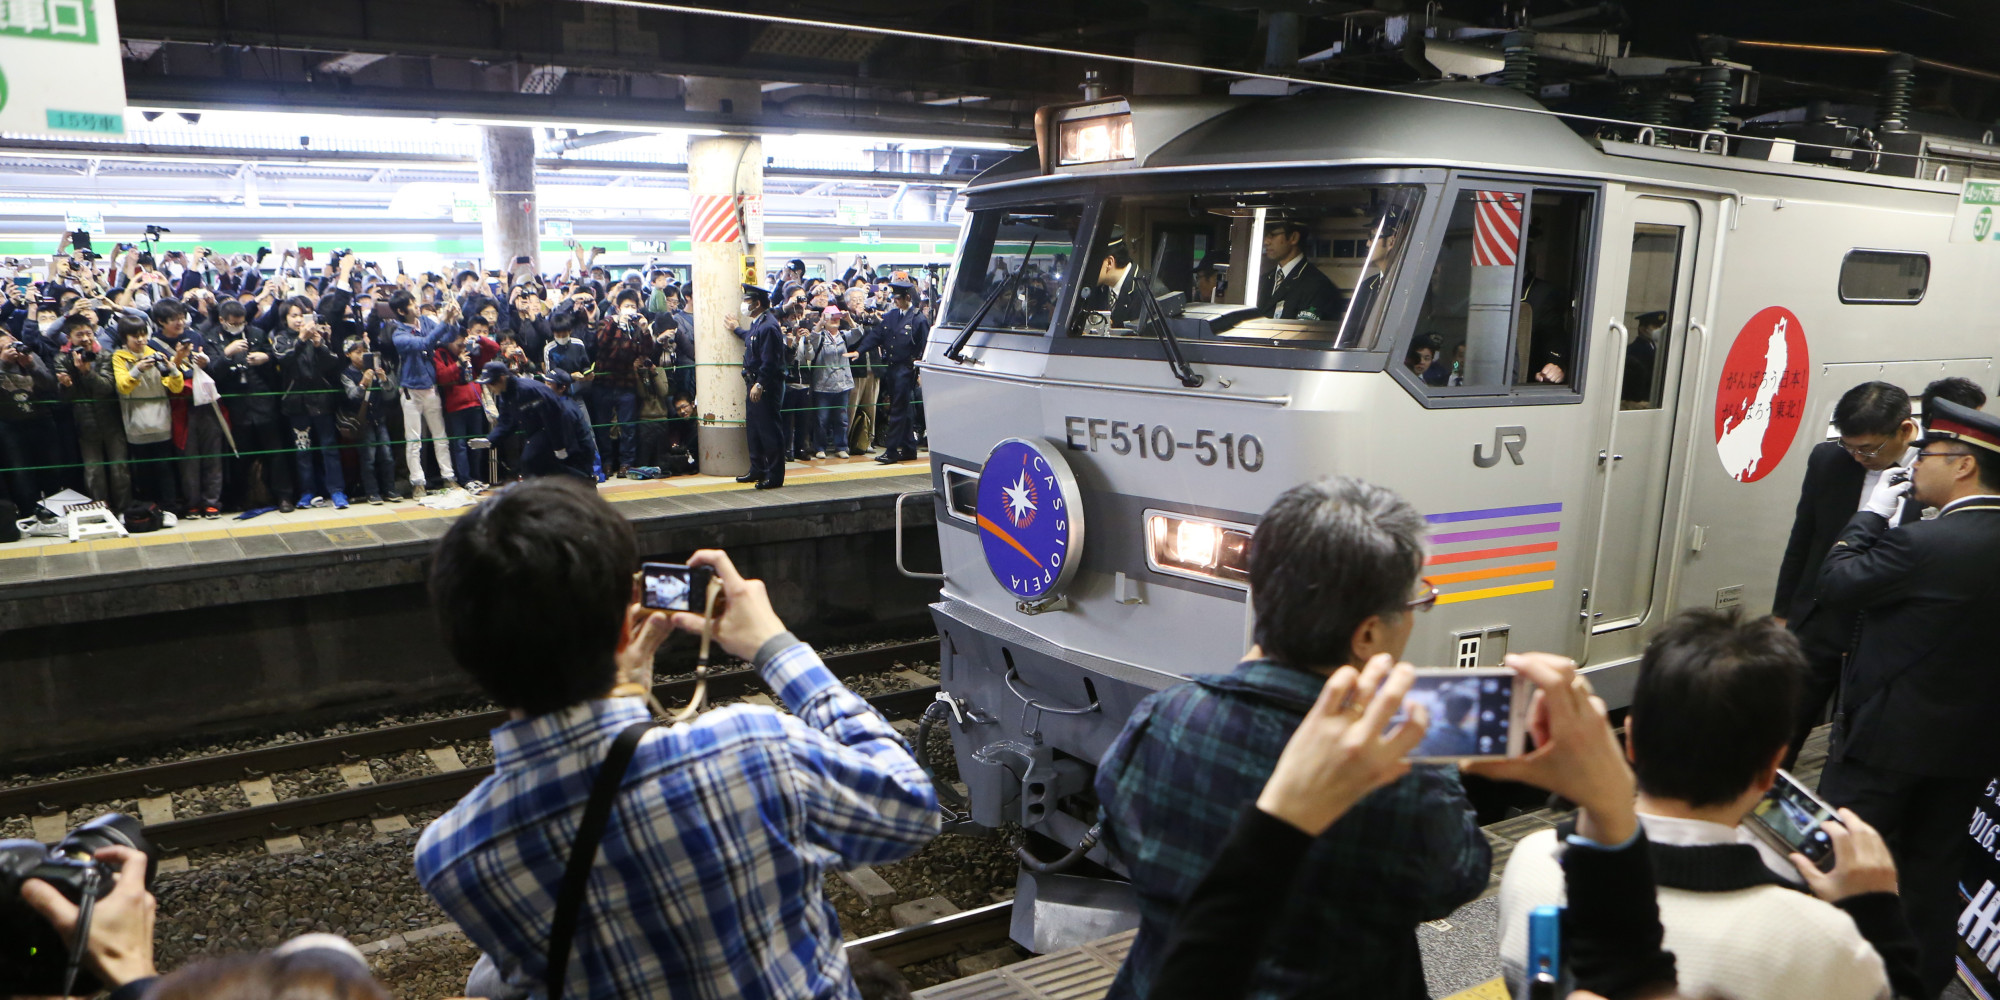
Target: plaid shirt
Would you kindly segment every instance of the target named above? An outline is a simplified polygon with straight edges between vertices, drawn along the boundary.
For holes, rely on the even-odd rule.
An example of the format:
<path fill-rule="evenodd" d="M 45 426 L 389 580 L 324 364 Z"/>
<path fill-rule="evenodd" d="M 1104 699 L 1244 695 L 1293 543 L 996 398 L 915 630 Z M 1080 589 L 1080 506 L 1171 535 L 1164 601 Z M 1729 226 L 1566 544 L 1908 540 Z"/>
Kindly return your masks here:
<path fill-rule="evenodd" d="M 807 644 L 793 641 L 758 669 L 794 714 L 741 704 L 703 714 L 689 723 L 650 731 L 637 748 L 603 837 L 573 942 L 564 993 L 570 997 L 859 998 L 847 964 L 835 910 L 821 895 L 824 870 L 905 858 L 937 833 L 938 815 L 934 789 L 897 735 L 864 701 L 836 680 Z M 608 698 L 510 722 L 492 731 L 496 772 L 424 831 L 416 851 L 416 873 L 427 892 L 513 983 L 540 983 L 558 888 L 595 774 L 617 732 L 649 716 L 642 700 Z"/>
<path fill-rule="evenodd" d="M 1138 937 L 1108 996 L 1120 1000 L 1147 995 L 1176 913 L 1225 843 L 1239 814 L 1254 802 L 1287 741 L 1319 694 L 1324 678 L 1266 660 L 1250 660 L 1228 674 L 1207 676 L 1158 692 L 1140 703 L 1099 766 L 1095 789 L 1106 810 L 1104 843 L 1129 868 L 1143 918 Z M 1311 846 L 1287 900 L 1259 959 L 1247 997 L 1427 997 L 1415 930 L 1419 922 L 1444 917 L 1485 890 L 1492 856 L 1453 768 L 1416 766 L 1411 774 L 1363 799 Z"/>

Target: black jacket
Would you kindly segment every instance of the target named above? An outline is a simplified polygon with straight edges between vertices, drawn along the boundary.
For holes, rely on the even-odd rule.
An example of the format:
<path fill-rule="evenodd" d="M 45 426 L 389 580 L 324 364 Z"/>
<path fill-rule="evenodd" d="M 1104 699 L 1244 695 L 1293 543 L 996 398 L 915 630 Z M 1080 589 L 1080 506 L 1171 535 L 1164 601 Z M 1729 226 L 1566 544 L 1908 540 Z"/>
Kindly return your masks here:
<path fill-rule="evenodd" d="M 1264 278 L 1264 295 L 1258 303 L 1273 319 L 1304 319 L 1337 322 L 1343 311 L 1343 297 L 1333 282 L 1308 259 L 1302 259 L 1289 277 L 1275 281 L 1279 268 L 1274 264 Z"/>
<path fill-rule="evenodd" d="M 1838 442 L 1828 441 L 1817 445 L 1809 454 L 1791 533 L 1779 572 L 1772 614 L 1787 619 L 1788 626 L 1810 647 L 1821 647 L 1833 653 L 1846 650 L 1852 635 L 1852 618 L 1831 613 L 1816 614 L 1820 572 L 1823 560 L 1864 499 L 1861 494 L 1867 471 Z M 1916 521 L 1921 508 L 1912 501 L 1905 504 L 1904 522 Z"/>
<path fill-rule="evenodd" d="M 1855 649 L 1845 664 L 1832 752 L 1835 760 L 1851 757 L 1873 767 L 1929 776 L 1987 776 L 2000 766 L 2000 747 L 1990 737 L 1991 718 L 2000 710 L 2000 670 L 1995 669 L 1989 632 L 2000 613 L 2000 498 L 1969 498 L 1947 508 L 1939 517 L 1890 530 L 1885 518 L 1865 510 L 1854 515 L 1825 559 L 1819 582 L 1819 601 L 1835 609 L 1860 615 Z"/>

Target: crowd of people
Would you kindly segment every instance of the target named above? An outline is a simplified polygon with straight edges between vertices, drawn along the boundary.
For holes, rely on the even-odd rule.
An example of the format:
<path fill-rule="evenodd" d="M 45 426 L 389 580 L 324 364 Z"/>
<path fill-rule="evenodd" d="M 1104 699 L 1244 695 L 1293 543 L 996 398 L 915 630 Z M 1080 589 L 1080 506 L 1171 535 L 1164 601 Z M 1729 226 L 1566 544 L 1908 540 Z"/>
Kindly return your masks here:
<path fill-rule="evenodd" d="M 910 342 L 920 354 L 938 288 L 932 273 L 876 275 L 864 258 L 840 278 L 808 279 L 803 261 L 790 261 L 751 296 L 776 330 L 713 359 L 698 358 L 689 295 L 664 268 L 614 274 L 579 246 L 558 274 L 541 274 L 525 256 L 506 270 L 411 274 L 338 250 L 316 265 L 292 252 L 234 256 L 122 246 L 106 259 L 65 236 L 42 277 L 18 273 L 0 306 L 0 501 L 30 519 L 44 498 L 71 489 L 121 515 L 136 506 L 184 517 L 397 501 L 542 475 L 651 478 L 697 471 L 698 365 L 742 366 L 752 385 L 751 431 L 766 434 L 757 481 L 780 486 L 784 462 L 876 454 L 885 462 L 913 459 L 924 438 Z M 724 317 L 740 338 L 761 329 L 747 315 Z"/>
<path fill-rule="evenodd" d="M 715 616 L 647 611 L 636 598 L 637 545 L 631 525 L 577 476 L 510 484 L 455 522 L 438 544 L 429 583 L 439 629 L 455 661 L 514 718 L 493 732 L 495 773 L 422 832 L 413 857 L 419 882 L 483 954 L 468 976 L 467 995 L 500 998 L 582 996 L 880 997 L 901 995 L 893 974 L 853 969 L 821 880 L 827 870 L 906 858 L 939 832 L 936 790 L 902 738 L 783 626 L 764 590 L 717 550 L 694 553 L 722 588 Z M 1889 649 L 1931 649 L 1909 637 L 1913 613 L 1950 645 L 1962 639 L 1947 590 L 1974 564 L 1990 577 L 2000 546 L 2000 422 L 1956 401 L 1965 385 L 1935 385 L 1916 424 L 1907 398 L 1871 382 L 1841 403 L 1839 452 L 1860 463 L 1913 450 L 1914 484 L 1884 467 L 1839 479 L 1848 517 L 1806 584 L 1789 558 L 1784 610 L 1818 604 L 1787 623 L 1695 608 L 1667 621 L 1643 651 L 1622 743 L 1604 702 L 1571 660 L 1545 653 L 1510 654 L 1505 662 L 1533 686 L 1525 755 L 1462 762 L 1462 772 L 1539 787 L 1579 808 L 1572 820 L 1520 843 L 1503 875 L 1497 945 L 1516 997 L 1936 998 L 1939 886 L 1924 852 L 1956 857 L 1918 818 L 1930 804 L 1841 788 L 1882 789 L 1901 773 L 1940 788 L 1964 782 L 1907 759 L 1912 723 L 1957 726 L 1991 699 L 1916 710 L 1902 680 L 1953 667 L 1882 666 Z M 1110 995 L 1165 1000 L 1246 996 L 1415 998 L 1428 996 L 1416 928 L 1471 901 L 1487 887 L 1493 856 L 1454 768 L 1408 761 L 1431 722 L 1401 654 L 1436 592 L 1424 584 L 1426 521 L 1404 498 L 1373 484 L 1337 475 L 1289 489 L 1262 518 L 1249 555 L 1255 642 L 1235 669 L 1178 684 L 1141 701 L 1104 757 L 1095 782 L 1106 850 L 1131 873 L 1142 923 Z M 199 964 L 154 978 L 143 853 L 109 847 L 100 858 L 121 868 L 85 943 L 91 967 L 125 997 L 177 997 L 226 973 L 275 981 L 300 968 L 340 970 L 359 985 L 283 996 L 376 996 L 380 988 L 332 942 L 308 962 L 294 953 Z M 1860 621 L 1836 677 L 1847 720 L 1827 771 L 1831 865 L 1765 848 L 1741 826 L 1824 701 L 1808 681 L 1820 667 L 1804 620 L 1823 613 Z M 662 725 L 644 702 L 657 650 L 671 632 L 704 633 L 754 667 L 790 712 L 745 704 Z M 1528 913 L 1564 902 L 1562 970 L 1541 967 L 1527 951 Z M 23 896 L 61 932 L 74 928 L 77 908 L 31 880 Z M 1823 447 L 1799 509 L 1804 518 L 1829 472 Z M 1947 745 L 1978 739 L 1975 727 L 1949 730 Z M 1984 692 L 1962 669 L 1946 680 Z"/>

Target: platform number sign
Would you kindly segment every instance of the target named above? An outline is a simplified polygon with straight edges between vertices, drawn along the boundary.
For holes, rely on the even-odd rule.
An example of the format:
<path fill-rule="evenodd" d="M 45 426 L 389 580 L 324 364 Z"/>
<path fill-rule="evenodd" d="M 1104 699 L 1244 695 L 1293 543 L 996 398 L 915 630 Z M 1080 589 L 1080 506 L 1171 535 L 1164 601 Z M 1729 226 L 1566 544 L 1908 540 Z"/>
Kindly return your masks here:
<path fill-rule="evenodd" d="M 1024 602 L 1040 602 L 1059 596 L 1075 574 L 1084 541 L 1083 512 L 1076 483 L 1057 449 L 1024 439 L 1012 438 L 1001 441 L 991 450 L 978 479 L 977 523 L 987 564 L 999 583 Z"/>
<path fill-rule="evenodd" d="M 120 136 L 124 134 L 125 93 L 123 67 L 114 6 L 111 0 L 0 0 L 0 131 L 61 136 L 80 134 Z"/>

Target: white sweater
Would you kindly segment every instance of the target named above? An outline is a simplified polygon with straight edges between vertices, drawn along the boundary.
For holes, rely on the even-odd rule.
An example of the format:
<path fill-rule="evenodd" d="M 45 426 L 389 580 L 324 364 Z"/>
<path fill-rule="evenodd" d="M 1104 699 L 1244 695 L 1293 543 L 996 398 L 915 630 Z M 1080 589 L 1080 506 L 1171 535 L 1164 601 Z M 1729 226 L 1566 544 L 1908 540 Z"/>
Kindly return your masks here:
<path fill-rule="evenodd" d="M 1701 892 L 1663 887 L 1656 890 L 1666 949 L 1675 955 L 1680 995 L 1725 1000 L 1881 1000 L 1892 995 L 1883 961 L 1844 911 L 1803 891 L 1769 884 L 1731 891 Z M 1545 830 L 1524 839 L 1509 857 L 1500 890 L 1500 953 L 1505 979 L 1514 998 L 1524 997 L 1528 915 L 1539 905 L 1562 905 L 1567 899 L 1557 831 Z M 1687 844 L 1688 821 L 1643 817 L 1650 840 Z M 1711 836 L 1694 838 L 1712 843 L 1737 843 L 1736 830 L 1701 822 Z"/>

